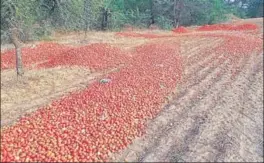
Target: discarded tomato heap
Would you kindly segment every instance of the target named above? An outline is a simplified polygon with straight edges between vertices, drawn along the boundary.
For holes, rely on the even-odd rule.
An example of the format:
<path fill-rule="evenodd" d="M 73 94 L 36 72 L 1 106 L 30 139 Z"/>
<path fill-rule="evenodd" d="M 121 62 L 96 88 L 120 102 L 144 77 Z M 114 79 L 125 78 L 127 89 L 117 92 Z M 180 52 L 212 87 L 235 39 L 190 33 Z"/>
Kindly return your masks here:
<path fill-rule="evenodd" d="M 189 33 L 190 31 L 184 27 L 181 26 L 181 27 L 173 29 L 172 31 L 176 33 Z"/>
<path fill-rule="evenodd" d="M 92 84 L 86 89 L 78 93 L 72 93 L 72 94 L 52 103 L 49 107 L 42 108 L 28 116 L 23 118 L 16 124 L 4 130 L 1 136 L 1 161 L 68 161 L 81 161 L 85 162 L 94 161 L 107 161 L 109 152 L 114 152 L 119 150 L 131 143 L 132 139 L 142 134 L 146 120 L 155 116 L 161 110 L 161 104 L 165 102 L 165 97 L 174 89 L 178 81 L 181 77 L 181 61 L 179 57 L 179 48 L 177 44 L 168 42 L 163 44 L 151 44 L 142 46 L 137 49 L 137 55 L 123 68 L 118 72 L 114 72 L 104 77 L 111 80 L 107 83 L 96 82 Z"/>
<path fill-rule="evenodd" d="M 22 60 L 25 67 L 27 67 L 32 64 L 35 63 L 39 63 L 48 61 L 50 57 L 57 56 L 59 56 L 70 49 L 69 47 L 60 45 L 59 44 L 49 43 L 41 43 L 34 48 L 26 47 L 21 49 L 22 53 Z M 15 50 L 9 50 L 1 54 L 1 69 L 15 68 Z"/>
<path fill-rule="evenodd" d="M 258 29 L 258 26 L 254 24 L 242 24 L 238 25 L 228 24 L 216 24 L 212 25 L 208 25 L 202 26 L 197 29 L 197 31 L 208 31 L 221 30 L 232 31 L 249 30 L 254 30 Z"/>
<path fill-rule="evenodd" d="M 237 30 L 254 30 L 258 29 L 258 26 L 255 24 L 243 24 L 239 25 L 234 26 L 234 28 L 232 29 Z"/>
<path fill-rule="evenodd" d="M 63 45 L 52 43 L 43 43 L 38 45 L 34 48 L 29 48 L 27 47 L 22 49 L 23 63 L 27 68 L 31 68 L 31 64 L 37 64 L 36 68 L 50 68 L 55 67 L 60 65 L 65 66 L 71 66 L 73 65 L 84 66 L 98 70 L 102 70 L 115 67 L 128 61 L 129 57 L 123 54 L 120 49 L 111 46 L 107 44 L 98 43 L 85 46 L 81 47 L 71 47 Z M 15 50 L 5 52 L 2 56 L 2 60 L 1 69 L 14 68 L 15 66 L 15 54 L 14 56 Z"/>

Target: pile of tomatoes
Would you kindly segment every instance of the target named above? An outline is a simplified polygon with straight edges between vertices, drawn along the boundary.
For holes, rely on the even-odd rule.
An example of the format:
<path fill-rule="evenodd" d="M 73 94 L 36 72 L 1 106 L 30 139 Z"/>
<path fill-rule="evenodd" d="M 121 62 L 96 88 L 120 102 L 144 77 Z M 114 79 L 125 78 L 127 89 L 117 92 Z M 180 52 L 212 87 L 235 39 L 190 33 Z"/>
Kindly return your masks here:
<path fill-rule="evenodd" d="M 69 47 L 56 44 L 40 44 L 35 49 L 25 48 L 22 51 L 24 56 L 23 61 L 26 66 L 36 62 L 46 61 L 39 64 L 38 68 L 54 67 L 60 65 L 66 65 L 70 66 L 75 65 L 83 66 L 99 70 L 113 68 L 123 63 L 122 69 L 108 74 L 103 77 L 107 82 L 103 83 L 99 80 L 91 84 L 85 89 L 81 91 L 72 93 L 59 100 L 53 101 L 50 105 L 41 108 L 27 116 L 22 117 L 16 124 L 3 130 L 1 136 L 1 161 L 32 161 L 51 162 L 59 161 L 72 162 L 108 161 L 111 153 L 121 150 L 131 143 L 134 138 L 143 134 L 145 130 L 145 123 L 150 119 L 156 116 L 162 110 L 161 105 L 166 102 L 166 97 L 171 94 L 182 77 L 183 68 L 179 42 L 170 39 L 146 44 L 140 46 L 135 49 L 133 57 L 129 57 L 119 49 L 106 44 L 96 44 L 80 47 Z M 224 58 L 221 62 L 227 59 L 232 60 L 232 65 L 236 66 L 241 58 L 247 57 L 254 53 L 258 53 L 263 52 L 262 45 L 264 41 L 249 35 L 209 33 L 192 32 L 189 36 L 204 37 L 218 37 L 223 38 L 223 42 L 216 47 L 204 51 L 205 56 L 213 53 L 217 53 L 216 57 L 207 62 L 212 62 L 220 55 Z M 14 67 L 14 51 L 10 51 L 2 56 L 2 68 L 10 68 Z M 142 34 L 119 34 L 118 35 L 137 37 L 143 37 L 152 38 L 161 36 Z M 205 29 L 215 30 L 228 28 L 224 25 L 215 25 L 210 27 L 206 26 Z"/>
<path fill-rule="evenodd" d="M 198 28 L 197 27 L 197 31 L 213 31 L 218 30 L 229 31 L 233 31 L 250 30 L 254 30 L 258 29 L 258 26 L 255 24 L 245 23 L 247 24 L 236 24 L 238 25 L 232 24 L 220 24 L 208 25 L 202 26 Z"/>
<path fill-rule="evenodd" d="M 119 48 L 113 47 L 107 44 L 97 43 L 81 47 L 72 47 L 64 45 L 53 43 L 41 43 L 34 48 L 26 47 L 22 49 L 22 59 L 23 65 L 27 68 L 32 68 L 32 64 L 33 65 L 38 68 L 50 68 L 55 67 L 60 65 L 63 66 L 71 66 L 76 65 L 81 66 L 85 66 L 95 70 L 104 70 L 110 68 L 116 67 L 129 61 L 131 59 L 122 52 Z M 5 51 L 1 56 L 1 69 L 15 68 L 15 50 Z"/>
<path fill-rule="evenodd" d="M 172 31 L 176 33 L 189 33 L 190 31 L 186 28 L 181 26 L 179 27 L 172 30 Z"/>
<path fill-rule="evenodd" d="M 173 90 L 180 79 L 182 70 L 178 44 L 168 42 L 161 44 L 149 44 L 136 48 L 137 55 L 120 70 L 107 75 L 103 78 L 111 79 L 106 83 L 96 82 L 88 86 L 85 90 L 73 93 L 59 100 L 52 102 L 49 106 L 41 108 L 37 111 L 20 119 L 16 124 L 2 131 L 1 140 L 1 161 L 41 161 L 45 162 L 54 161 L 80 161 L 84 162 L 95 161 L 108 161 L 110 153 L 115 152 L 124 148 L 137 136 L 141 136 L 144 131 L 144 125 L 147 120 L 156 116 L 160 110 L 162 104 L 166 101 L 166 97 Z M 98 51 L 104 51 L 99 48 Z M 84 58 L 83 62 L 87 62 Z"/>

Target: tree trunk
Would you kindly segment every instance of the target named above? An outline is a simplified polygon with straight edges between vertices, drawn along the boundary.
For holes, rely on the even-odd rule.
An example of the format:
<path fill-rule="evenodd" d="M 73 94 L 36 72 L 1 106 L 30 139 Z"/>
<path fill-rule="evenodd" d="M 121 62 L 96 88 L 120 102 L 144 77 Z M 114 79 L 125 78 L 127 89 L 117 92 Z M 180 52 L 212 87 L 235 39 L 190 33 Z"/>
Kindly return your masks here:
<path fill-rule="evenodd" d="M 89 0 L 85 0 L 84 3 L 85 1 L 84 5 L 84 9 L 85 23 L 85 38 L 87 37 L 87 33 L 89 29 L 90 31 L 90 26 L 91 20 L 90 22 L 91 14 L 91 1 Z"/>
<path fill-rule="evenodd" d="M 20 41 L 19 40 L 18 36 L 18 32 L 17 28 L 12 28 L 10 31 L 10 36 L 9 34 L 11 42 L 14 44 L 16 51 L 16 66 L 17 74 L 18 76 L 22 76 L 24 74 L 22 60 L 21 49 L 22 45 Z"/>
<path fill-rule="evenodd" d="M 150 20 L 151 18 L 150 25 L 148 26 L 155 24 L 154 11 L 154 2 L 155 4 L 154 0 L 150 0 L 150 8 L 151 16 Z"/>
<path fill-rule="evenodd" d="M 103 8 L 102 11 L 102 17 L 101 30 L 104 30 L 105 22 L 105 8 Z"/>
<path fill-rule="evenodd" d="M 54 1 L 57 8 L 58 8 L 59 16 L 59 25 L 64 27 L 65 26 L 65 22 L 64 17 L 62 12 L 63 10 L 61 5 L 62 5 L 61 1 L 60 0 L 56 0 Z"/>
<path fill-rule="evenodd" d="M 104 8 L 101 10 L 103 10 L 102 13 L 102 19 L 101 30 L 106 30 L 108 25 L 108 9 Z"/>
<path fill-rule="evenodd" d="M 106 31 L 107 27 L 108 27 L 108 10 L 105 10 L 105 15 L 104 13 L 105 17 L 105 26 L 104 26 Z"/>
<path fill-rule="evenodd" d="M 179 28 L 178 27 L 180 23 L 180 20 L 181 12 L 183 5 L 183 1 L 181 0 L 174 0 L 174 24 L 173 24 L 175 28 Z"/>
<path fill-rule="evenodd" d="M 174 23 L 173 24 L 174 28 L 177 28 L 177 20 L 178 22 L 177 17 L 177 13 L 178 3 L 179 1 L 178 0 L 174 0 Z"/>
<path fill-rule="evenodd" d="M 18 76 L 22 76 L 24 73 L 22 63 L 21 48 L 22 47 L 17 47 L 16 50 L 16 64 L 17 74 Z"/>
<path fill-rule="evenodd" d="M 88 26 L 86 23 L 85 32 L 85 40 L 87 38 Z"/>

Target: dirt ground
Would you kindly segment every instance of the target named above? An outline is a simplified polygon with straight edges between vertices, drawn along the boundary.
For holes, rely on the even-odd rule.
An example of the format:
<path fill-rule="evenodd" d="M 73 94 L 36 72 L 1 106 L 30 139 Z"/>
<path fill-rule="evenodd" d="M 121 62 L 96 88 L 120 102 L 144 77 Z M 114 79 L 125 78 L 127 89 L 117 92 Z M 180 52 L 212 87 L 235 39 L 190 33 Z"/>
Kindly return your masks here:
<path fill-rule="evenodd" d="M 232 78 L 232 65 L 228 59 L 223 62 L 219 62 L 221 56 L 212 55 L 207 57 L 202 57 L 201 50 L 210 47 L 214 47 L 222 43 L 224 39 L 218 38 L 190 38 L 182 36 L 178 38 L 181 42 L 181 53 L 185 59 L 184 79 L 176 91 L 176 95 L 171 97 L 170 102 L 164 106 L 163 111 L 154 119 L 148 123 L 146 134 L 142 137 L 135 139 L 133 143 L 124 150 L 112 156 L 112 161 L 121 162 L 139 161 L 142 162 L 170 161 L 177 162 L 183 161 L 189 162 L 216 161 L 233 162 L 241 161 L 245 162 L 252 161 L 263 161 L 263 54 L 253 54 L 248 58 L 244 58 L 239 61 L 238 70 L 239 74 L 234 78 Z M 51 100 L 60 98 L 70 92 L 83 89 L 89 85 L 95 78 L 103 74 L 101 73 L 92 73 L 86 69 L 78 67 L 56 67 L 58 68 L 48 69 L 42 71 L 28 70 L 22 79 L 17 79 L 14 70 L 9 70 L 1 71 L 1 126 L 13 124 L 20 117 L 35 110 L 41 106 L 48 105 Z M 95 34 L 91 32 L 86 39 L 79 39 L 80 34 L 59 35 L 55 35 L 53 41 L 76 46 L 89 43 L 102 42 L 110 43 L 128 50 L 133 50 L 133 48 L 147 42 L 149 40 L 141 38 L 121 38 L 117 37 L 111 32 L 107 33 L 99 32 Z M 254 22 L 262 26 L 263 20 L 257 19 L 252 20 L 247 20 L 244 22 Z M 202 58 L 198 62 L 192 58 L 200 56 Z M 214 57 L 213 63 L 207 61 Z M 163 34 L 171 32 L 159 32 Z"/>
<path fill-rule="evenodd" d="M 112 156 L 112 161 L 139 162 L 207 162 L 212 161 L 216 162 L 220 161 L 227 162 L 263 162 L 263 54 L 253 54 L 248 58 L 244 58 L 239 61 L 239 73 L 236 78 L 232 78 L 232 63 L 228 60 L 220 62 L 222 56 L 215 56 L 215 54 L 205 57 L 196 62 L 191 59 L 193 56 L 198 57 L 202 55 L 201 50 L 207 47 L 213 47 L 222 42 L 224 40 L 218 39 L 201 38 L 192 40 L 182 38 L 181 54 L 186 57 L 185 78 L 177 91 L 176 95 L 165 107 L 158 117 L 149 122 L 145 136 L 138 138 L 125 150 Z M 262 19 L 246 20 L 246 22 L 257 22 L 258 25 Z M 217 58 L 208 65 L 204 66 L 213 57 Z"/>
<path fill-rule="evenodd" d="M 135 142 L 113 160 L 118 161 L 141 161 L 145 162 L 168 161 L 184 161 L 188 162 L 217 161 L 231 162 L 242 161 L 263 161 L 263 55 L 254 55 L 247 61 L 241 63 L 243 68 L 237 78 L 233 80 L 231 78 L 230 67 L 228 61 L 220 65 L 214 66 L 213 69 L 203 68 L 199 66 L 204 60 L 199 63 L 195 63 L 185 71 L 189 74 L 188 83 L 184 84 L 179 88 L 177 96 L 167 105 L 159 116 L 150 122 L 145 136 L 134 141 Z"/>

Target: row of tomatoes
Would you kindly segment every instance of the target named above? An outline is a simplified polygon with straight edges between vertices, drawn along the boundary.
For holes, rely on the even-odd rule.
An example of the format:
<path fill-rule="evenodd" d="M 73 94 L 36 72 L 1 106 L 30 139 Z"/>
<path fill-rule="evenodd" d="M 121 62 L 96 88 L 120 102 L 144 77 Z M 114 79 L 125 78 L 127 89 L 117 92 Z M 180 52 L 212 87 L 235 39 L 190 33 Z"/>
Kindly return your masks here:
<path fill-rule="evenodd" d="M 186 28 L 182 26 L 180 26 L 180 27 L 172 29 L 173 32 L 178 33 L 189 33 L 190 31 Z"/>
<path fill-rule="evenodd" d="M 107 161 L 109 158 L 109 154 L 125 148 L 137 136 L 141 136 L 144 132 L 144 125 L 147 120 L 156 116 L 162 107 L 160 107 L 165 101 L 165 97 L 173 90 L 180 79 L 182 70 L 178 44 L 167 42 L 169 43 L 143 45 L 136 50 L 137 54 L 126 66 L 119 71 L 109 74 L 104 77 L 112 80 L 106 83 L 95 82 L 82 91 L 73 93 L 59 100 L 51 102 L 50 106 L 41 108 L 37 111 L 28 116 L 24 117 L 16 124 L 4 130 L 1 136 L 1 161 L 78 161 L 88 162 L 91 161 Z M 87 61 L 79 59 L 80 64 L 82 64 Z"/>
<path fill-rule="evenodd" d="M 65 65 L 69 66 L 76 65 L 83 66 L 87 66 L 90 68 L 97 70 L 102 70 L 112 68 L 119 65 L 127 62 L 130 58 L 126 55 L 119 49 L 111 46 L 107 44 L 98 43 L 85 46 L 81 47 L 72 47 L 64 45 L 53 43 L 41 43 L 34 48 L 26 47 L 22 49 L 22 59 L 23 65 L 27 68 L 32 68 L 32 65 L 34 65 L 38 68 L 51 68 L 60 65 L 65 66 Z M 15 68 L 15 50 L 5 51 L 1 56 L 1 69 Z"/>
<path fill-rule="evenodd" d="M 226 31 L 255 31 L 259 29 L 259 28 L 256 24 L 246 23 L 244 24 L 221 24 L 205 25 L 197 28 L 193 31 L 215 31 L 217 30 Z M 168 35 L 161 35 L 144 33 L 126 32 L 120 32 L 116 34 L 117 36 L 130 37 L 139 37 L 152 39 L 155 38 L 161 38 L 172 37 L 176 37 L 178 36 Z M 172 32 L 179 34 L 184 33 L 188 33 L 192 32 L 192 30 L 188 30 L 188 29 L 182 26 L 180 26 L 180 27 L 172 29 Z"/>
<path fill-rule="evenodd" d="M 39 43 L 35 48 L 27 47 L 22 48 L 22 60 L 25 67 L 29 67 L 31 65 L 35 63 L 44 62 L 46 62 L 51 56 L 60 55 L 64 53 L 70 49 L 69 47 L 58 45 L 60 44 L 50 43 Z M 15 49 L 11 50 L 9 50 L 2 53 L 1 54 L 1 70 L 3 69 L 14 68 L 15 66 L 16 61 L 15 54 Z"/>
<path fill-rule="evenodd" d="M 240 69 L 242 68 L 238 68 L 238 64 L 241 59 L 245 58 L 249 58 L 254 54 L 259 54 L 263 53 L 263 40 L 255 36 L 243 33 L 232 33 L 234 34 L 229 33 L 225 34 L 226 33 L 192 33 L 189 35 L 185 37 L 205 37 L 209 38 L 212 37 L 217 38 L 221 38 L 223 41 L 217 45 L 218 46 L 212 48 L 210 47 L 205 48 L 201 51 L 199 55 L 194 55 L 188 58 L 189 59 L 185 62 L 189 65 L 196 62 L 205 57 L 208 57 L 213 54 L 215 56 L 205 62 L 203 66 L 209 65 L 211 63 L 216 59 L 225 60 L 230 60 L 232 65 L 232 71 L 237 71 L 235 70 Z"/>
<path fill-rule="evenodd" d="M 255 24 L 247 23 L 243 24 L 221 24 L 205 25 L 200 27 L 195 30 L 200 31 L 210 31 L 219 30 L 236 31 L 253 30 L 257 30 L 258 28 L 259 27 Z"/>

